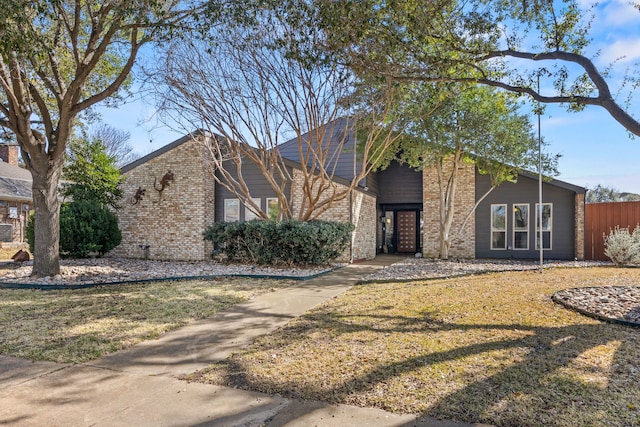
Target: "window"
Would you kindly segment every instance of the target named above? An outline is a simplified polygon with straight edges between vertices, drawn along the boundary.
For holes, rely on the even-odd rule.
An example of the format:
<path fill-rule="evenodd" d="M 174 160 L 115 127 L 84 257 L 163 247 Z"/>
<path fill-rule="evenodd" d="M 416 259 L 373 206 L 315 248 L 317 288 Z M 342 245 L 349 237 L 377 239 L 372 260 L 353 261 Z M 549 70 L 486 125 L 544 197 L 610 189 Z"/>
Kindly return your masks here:
<path fill-rule="evenodd" d="M 525 250 L 529 249 L 529 204 L 515 204 L 513 210 L 513 248 L 516 250 Z"/>
<path fill-rule="evenodd" d="M 248 221 L 253 220 L 259 217 L 257 213 L 253 211 L 253 208 L 248 207 L 250 206 L 245 206 L 245 221 Z M 260 208 L 261 208 L 261 199 L 259 198 L 252 198 L 253 203 Z"/>
<path fill-rule="evenodd" d="M 502 250 L 506 249 L 506 235 L 507 229 L 506 214 L 507 204 L 500 204 L 498 205 L 491 205 L 491 250 Z"/>
<path fill-rule="evenodd" d="M 394 238 L 394 211 L 385 211 L 385 244 L 388 249 L 393 249 Z"/>
<path fill-rule="evenodd" d="M 268 198 L 266 199 L 267 207 L 267 215 L 270 220 L 277 220 L 279 215 L 279 207 L 278 198 Z"/>
<path fill-rule="evenodd" d="M 543 203 L 542 205 L 536 204 L 536 250 L 539 250 L 540 246 L 540 232 L 542 235 L 542 248 L 549 251 L 552 247 L 552 203 Z M 540 231 L 540 214 L 542 219 L 542 227 Z"/>
<path fill-rule="evenodd" d="M 224 222 L 235 222 L 239 221 L 239 199 L 225 199 L 224 210 Z"/>

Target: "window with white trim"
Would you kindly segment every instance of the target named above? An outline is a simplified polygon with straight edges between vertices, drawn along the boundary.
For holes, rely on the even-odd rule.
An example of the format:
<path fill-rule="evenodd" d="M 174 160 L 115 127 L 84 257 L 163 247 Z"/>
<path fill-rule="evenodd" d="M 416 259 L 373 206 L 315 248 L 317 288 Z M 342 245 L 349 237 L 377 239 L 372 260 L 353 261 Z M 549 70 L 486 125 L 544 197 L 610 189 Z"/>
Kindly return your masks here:
<path fill-rule="evenodd" d="M 268 198 L 266 199 L 267 215 L 270 220 L 277 220 L 279 215 L 279 207 L 278 198 Z"/>
<path fill-rule="evenodd" d="M 507 219 L 506 214 L 507 208 L 507 204 L 491 204 L 491 250 L 505 250 L 506 248 Z"/>
<path fill-rule="evenodd" d="M 513 213 L 513 250 L 529 250 L 529 204 L 514 204 Z"/>
<path fill-rule="evenodd" d="M 249 206 L 245 206 L 245 221 L 255 220 L 259 217 L 258 213 L 254 212 L 253 208 Z M 254 204 L 260 208 L 261 208 L 261 198 L 251 198 Z"/>
<path fill-rule="evenodd" d="M 240 204 L 238 199 L 224 199 L 224 222 L 236 222 L 240 220 L 239 214 L 240 212 L 239 208 Z"/>
<path fill-rule="evenodd" d="M 543 203 L 542 205 L 536 204 L 536 217 L 535 221 L 536 235 L 536 250 L 539 250 L 540 246 L 540 235 L 542 235 L 542 250 L 552 250 L 552 211 L 553 211 L 551 203 Z M 540 214 L 542 219 L 542 227 L 540 230 Z"/>

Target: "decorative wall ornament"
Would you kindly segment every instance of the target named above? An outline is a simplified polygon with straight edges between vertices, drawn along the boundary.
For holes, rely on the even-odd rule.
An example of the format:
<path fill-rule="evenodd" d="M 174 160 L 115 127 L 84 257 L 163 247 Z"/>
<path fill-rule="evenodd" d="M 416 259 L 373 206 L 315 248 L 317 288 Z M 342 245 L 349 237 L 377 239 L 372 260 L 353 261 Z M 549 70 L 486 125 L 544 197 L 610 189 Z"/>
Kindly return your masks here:
<path fill-rule="evenodd" d="M 160 193 L 162 193 L 166 187 L 170 184 L 170 182 L 174 181 L 174 175 L 169 169 L 168 172 L 161 178 L 160 183 L 160 187 L 158 188 L 156 184 L 157 184 L 157 180 L 154 176 L 154 189 Z"/>
<path fill-rule="evenodd" d="M 135 205 L 139 203 L 142 199 L 145 194 L 146 190 L 140 187 L 138 187 L 134 196 L 132 196 L 131 201 L 130 201 L 132 205 Z"/>

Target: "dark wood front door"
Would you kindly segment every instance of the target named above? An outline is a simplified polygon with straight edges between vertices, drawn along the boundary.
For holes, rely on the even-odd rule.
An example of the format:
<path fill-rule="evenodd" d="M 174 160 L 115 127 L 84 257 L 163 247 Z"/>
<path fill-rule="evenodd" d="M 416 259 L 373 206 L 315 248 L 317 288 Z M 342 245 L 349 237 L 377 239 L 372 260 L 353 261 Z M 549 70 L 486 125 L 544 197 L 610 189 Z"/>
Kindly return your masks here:
<path fill-rule="evenodd" d="M 404 253 L 415 253 L 417 248 L 416 241 L 416 211 L 397 211 L 397 252 Z"/>

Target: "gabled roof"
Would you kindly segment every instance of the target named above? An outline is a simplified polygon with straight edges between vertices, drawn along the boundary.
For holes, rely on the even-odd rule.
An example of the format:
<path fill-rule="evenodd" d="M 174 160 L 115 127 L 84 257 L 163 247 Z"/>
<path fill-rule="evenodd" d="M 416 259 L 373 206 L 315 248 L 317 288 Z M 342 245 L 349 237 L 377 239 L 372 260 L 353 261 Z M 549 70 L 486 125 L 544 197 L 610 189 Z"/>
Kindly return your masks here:
<path fill-rule="evenodd" d="M 32 201 L 32 178 L 31 173 L 27 170 L 18 166 L 12 165 L 6 162 L 0 161 L 0 198 L 6 200 Z"/>
<path fill-rule="evenodd" d="M 334 179 L 342 184 L 349 185 L 354 176 L 360 173 L 361 162 L 356 160 L 356 139 L 354 130 L 349 128 L 349 120 L 343 117 L 334 120 L 326 124 L 328 134 L 331 138 L 331 144 L 329 148 L 329 158 L 335 158 L 334 169 L 329 168 L 328 173 L 334 172 Z M 164 146 L 157 150 L 122 167 L 120 172 L 125 173 L 136 167 L 177 147 L 199 136 L 208 134 L 205 130 L 199 129 Z M 278 149 L 287 166 L 300 169 L 301 162 L 298 142 L 299 138 L 295 137 L 279 145 Z M 544 183 L 581 194 L 586 194 L 586 188 L 555 179 L 546 178 Z M 519 175 L 532 179 L 538 180 L 537 173 L 522 170 Z M 312 140 L 314 136 L 311 130 L 300 137 L 304 140 Z M 338 142 L 344 140 L 340 153 L 336 153 Z"/>
<path fill-rule="evenodd" d="M 14 165 L 10 164 L 0 160 L 0 177 L 23 180 L 31 181 L 32 179 L 31 173 L 27 169 Z"/>
<path fill-rule="evenodd" d="M 206 135 L 205 131 L 201 129 L 198 129 L 152 152 L 147 155 L 140 158 L 120 168 L 121 173 L 125 173 L 133 169 L 138 166 L 147 162 L 152 159 L 161 155 L 177 147 L 202 135 Z"/>
<path fill-rule="evenodd" d="M 548 179 L 543 177 L 543 183 L 574 192 L 578 194 L 585 194 L 587 190 L 583 187 L 579 186 L 559 180 L 555 179 Z M 523 171 L 518 174 L 531 179 L 538 180 L 538 175 L 539 174 L 527 171 Z"/>
<path fill-rule="evenodd" d="M 32 182 L 30 181 L 13 179 L 2 177 L 0 177 L 0 199 L 7 200 L 32 201 Z"/>
<path fill-rule="evenodd" d="M 348 120 L 344 118 L 340 118 L 331 122 L 324 126 L 331 127 L 328 130 L 332 143 L 329 147 L 329 159 L 334 155 L 337 160 L 334 165 L 335 174 L 334 179 L 343 184 L 350 182 L 354 175 L 355 136 L 353 131 L 347 130 Z M 209 134 L 204 130 L 198 129 L 156 150 L 149 154 L 121 167 L 121 173 L 125 173 L 140 165 L 145 163 L 199 136 Z M 298 147 L 298 139 L 297 137 L 278 145 L 278 149 L 286 165 L 293 168 L 300 168 L 301 164 Z M 338 144 L 333 144 L 334 141 L 342 141 L 344 137 L 344 142 L 341 153 L 336 152 Z M 313 138 L 312 132 L 308 132 L 300 137 L 308 140 Z M 356 173 L 359 173 L 361 166 L 360 162 L 356 162 Z"/>

